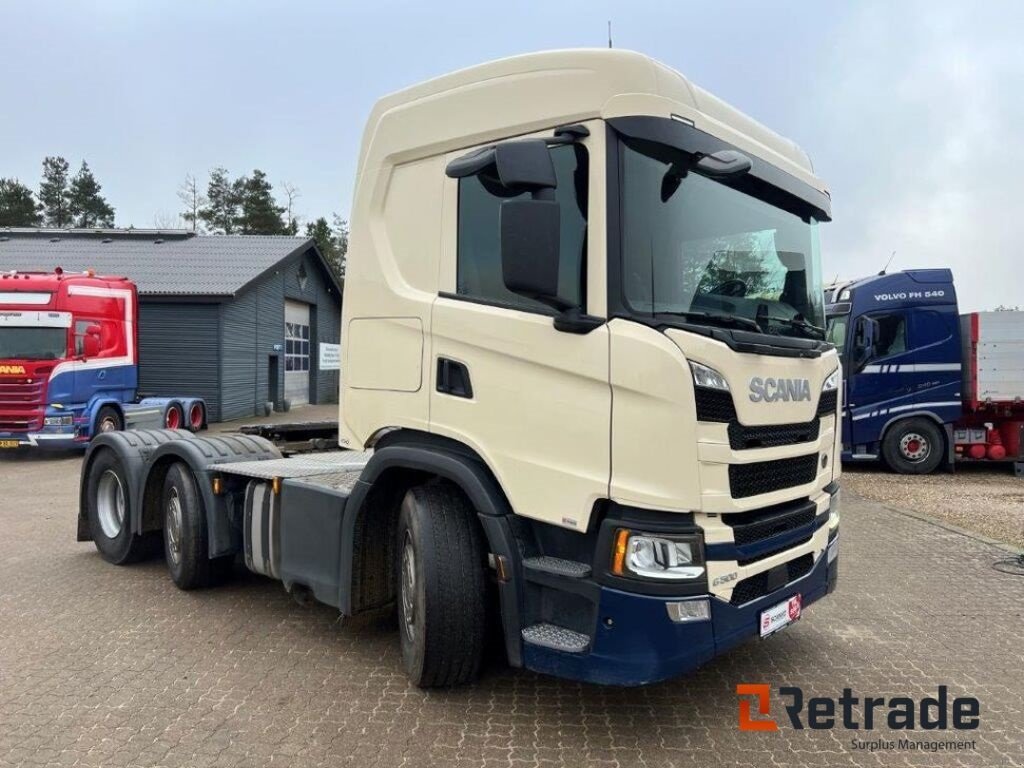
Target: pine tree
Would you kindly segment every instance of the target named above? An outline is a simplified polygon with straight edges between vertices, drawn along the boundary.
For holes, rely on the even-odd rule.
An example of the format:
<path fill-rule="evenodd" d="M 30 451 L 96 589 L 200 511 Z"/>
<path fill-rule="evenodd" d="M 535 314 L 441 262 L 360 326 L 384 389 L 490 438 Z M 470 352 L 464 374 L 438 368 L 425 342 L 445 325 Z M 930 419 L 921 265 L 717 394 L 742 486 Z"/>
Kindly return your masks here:
<path fill-rule="evenodd" d="M 47 156 L 43 162 L 43 179 L 41 183 L 38 196 L 43 212 L 43 218 L 46 226 L 61 228 L 69 226 L 72 220 L 70 209 L 69 166 L 67 160 L 59 156 Z"/>
<path fill-rule="evenodd" d="M 332 270 L 340 280 L 344 280 L 345 272 L 345 257 L 348 246 L 348 223 L 335 213 L 333 217 L 334 226 L 328 223 L 326 217 L 320 217 L 306 225 L 306 236 L 313 238 L 318 248 Z"/>
<path fill-rule="evenodd" d="M 240 231 L 245 234 L 278 235 L 288 233 L 288 227 L 282 217 L 285 211 L 284 207 L 277 205 L 272 193 L 272 186 L 267 179 L 265 173 L 256 168 L 250 176 L 239 179 L 236 183 L 240 196 L 241 214 L 239 218 Z"/>
<path fill-rule="evenodd" d="M 225 168 L 218 166 L 211 171 L 207 191 L 205 203 L 198 211 L 198 215 L 211 231 L 220 234 L 231 234 L 236 231 L 240 205 L 238 184 L 231 181 Z"/>
<path fill-rule="evenodd" d="M 35 227 L 40 226 L 42 220 L 40 206 L 36 201 L 32 191 L 16 179 L 0 178 L 0 227 Z"/>
<path fill-rule="evenodd" d="M 74 225 L 81 228 L 106 227 L 113 227 L 115 212 L 113 208 L 100 193 L 101 187 L 94 177 L 86 162 L 83 161 L 79 170 L 71 182 L 69 194 L 69 210 L 73 218 Z"/>

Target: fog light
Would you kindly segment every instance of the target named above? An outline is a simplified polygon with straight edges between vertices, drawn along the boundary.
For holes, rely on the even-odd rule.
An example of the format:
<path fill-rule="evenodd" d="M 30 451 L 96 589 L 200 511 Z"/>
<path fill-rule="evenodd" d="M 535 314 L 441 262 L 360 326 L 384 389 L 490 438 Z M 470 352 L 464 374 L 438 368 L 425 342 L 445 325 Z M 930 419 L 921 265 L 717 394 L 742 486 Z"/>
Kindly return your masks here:
<path fill-rule="evenodd" d="M 673 622 L 680 623 L 693 621 L 708 620 L 710 617 L 710 606 L 709 601 L 705 599 L 665 603 L 670 618 Z"/>
<path fill-rule="evenodd" d="M 835 493 L 831 495 L 829 503 L 829 528 L 834 527 L 839 524 L 840 519 L 841 497 L 841 490 L 837 489 Z"/>

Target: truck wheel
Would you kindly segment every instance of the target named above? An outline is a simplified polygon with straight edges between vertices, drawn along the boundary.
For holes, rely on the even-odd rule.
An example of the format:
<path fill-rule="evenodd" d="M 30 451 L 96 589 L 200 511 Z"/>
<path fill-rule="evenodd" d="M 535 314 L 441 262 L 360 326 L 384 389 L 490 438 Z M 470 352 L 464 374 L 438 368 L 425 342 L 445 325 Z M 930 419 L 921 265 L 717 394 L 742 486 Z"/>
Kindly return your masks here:
<path fill-rule="evenodd" d="M 181 428 L 183 420 L 183 412 L 181 406 L 173 403 L 166 410 L 164 418 L 164 427 L 167 429 L 177 429 Z"/>
<path fill-rule="evenodd" d="M 96 435 L 106 432 L 123 430 L 124 426 L 123 418 L 118 410 L 111 406 L 102 406 L 98 413 L 95 422 L 96 427 L 95 432 Z"/>
<path fill-rule="evenodd" d="M 162 504 L 164 512 L 163 529 L 166 562 L 172 579 L 180 589 L 189 590 L 208 586 L 211 582 L 211 562 L 209 558 L 204 506 L 190 469 L 179 461 L 170 467 L 165 478 L 162 495 Z"/>
<path fill-rule="evenodd" d="M 160 540 L 152 535 L 135 536 L 131 530 L 131 504 L 128 479 L 121 461 L 112 450 L 103 450 L 90 465 L 86 491 L 87 514 L 91 536 L 98 551 L 105 560 L 116 565 L 125 565 L 153 555 Z"/>
<path fill-rule="evenodd" d="M 886 433 L 882 447 L 882 455 L 888 467 L 899 474 L 927 474 L 935 470 L 943 460 L 945 444 L 943 435 L 937 424 L 927 418 L 911 418 L 892 425 Z"/>
<path fill-rule="evenodd" d="M 401 649 L 405 670 L 412 681 L 421 688 L 453 686 L 473 681 L 478 674 L 483 653 L 486 625 L 485 548 L 473 508 L 458 490 L 448 484 L 433 483 L 409 489 L 401 505 L 396 544 L 396 575 L 398 587 L 398 612 Z"/>

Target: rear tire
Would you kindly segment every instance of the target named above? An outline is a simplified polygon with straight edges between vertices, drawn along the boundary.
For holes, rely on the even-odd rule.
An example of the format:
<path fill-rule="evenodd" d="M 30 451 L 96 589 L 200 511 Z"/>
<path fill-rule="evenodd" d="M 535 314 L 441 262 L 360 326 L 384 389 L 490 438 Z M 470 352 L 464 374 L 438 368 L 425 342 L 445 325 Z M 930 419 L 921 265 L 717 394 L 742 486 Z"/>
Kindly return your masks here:
<path fill-rule="evenodd" d="M 475 511 L 459 490 L 450 484 L 431 483 L 408 490 L 401 505 L 395 551 L 400 643 L 404 667 L 411 680 L 420 688 L 445 687 L 472 682 L 478 675 L 484 650 L 486 629 L 486 551 Z"/>
<path fill-rule="evenodd" d="M 179 429 L 183 426 L 184 420 L 184 415 L 183 410 L 180 405 L 173 403 L 168 406 L 164 416 L 164 428 L 169 429 Z"/>
<path fill-rule="evenodd" d="M 159 545 L 159 538 L 148 534 L 137 536 L 132 533 L 132 513 L 128 479 L 121 461 L 112 450 L 106 449 L 99 453 L 90 465 L 86 492 L 87 514 L 90 532 L 96 548 L 105 560 L 116 565 L 125 565 L 154 555 Z"/>
<path fill-rule="evenodd" d="M 191 471 L 185 464 L 178 462 L 170 467 L 165 478 L 161 500 L 163 511 L 163 528 L 165 557 L 172 580 L 180 589 L 189 590 L 208 586 L 212 580 L 211 561 L 208 556 L 208 542 L 204 506 Z"/>
<path fill-rule="evenodd" d="M 915 416 L 890 426 L 883 439 L 882 450 L 883 459 L 890 469 L 901 474 L 927 474 L 933 472 L 942 462 L 945 449 L 944 435 L 938 425 L 930 419 Z"/>

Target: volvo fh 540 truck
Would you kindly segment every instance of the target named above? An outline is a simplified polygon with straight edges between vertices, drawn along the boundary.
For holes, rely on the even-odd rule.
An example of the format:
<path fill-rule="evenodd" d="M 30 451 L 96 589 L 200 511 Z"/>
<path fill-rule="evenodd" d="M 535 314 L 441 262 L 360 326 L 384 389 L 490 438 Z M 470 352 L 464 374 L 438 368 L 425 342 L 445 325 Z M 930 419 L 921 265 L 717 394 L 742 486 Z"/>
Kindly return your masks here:
<path fill-rule="evenodd" d="M 818 228 L 831 217 L 829 195 L 801 150 L 664 66 L 636 53 L 603 50 L 554 52 L 504 59 L 433 80 L 381 99 L 369 116 L 358 164 L 343 312 L 340 451 L 283 459 L 271 444 L 254 437 L 197 437 L 157 430 L 104 435 L 94 442 L 83 465 L 79 534 L 114 563 L 136 558 L 148 538 L 163 536 L 171 578 L 184 589 L 213 582 L 239 553 L 248 568 L 351 615 L 395 605 L 404 667 L 418 686 L 466 683 L 477 674 L 489 620 L 497 622 L 510 664 L 588 682 L 635 685 L 677 676 L 750 637 L 767 637 L 792 623 L 836 585 L 839 521 L 839 360 L 825 336 Z M 102 522 L 123 520 L 114 534 Z"/>
<path fill-rule="evenodd" d="M 50 273 L 0 272 L 0 449 L 24 447 L 67 448 L 85 445 L 97 433 L 128 428 L 162 427 L 200 430 L 207 424 L 204 400 L 193 397 L 138 397 L 137 288 L 128 278 L 65 273 L 59 268 Z"/>
<path fill-rule="evenodd" d="M 894 472 L 920 474 L 966 462 L 1012 462 L 1018 474 L 1024 474 L 1024 311 L 960 312 L 950 269 L 920 269 L 877 275 L 831 286 L 826 293 L 829 337 L 847 360 L 844 371 L 846 393 L 842 458 L 849 461 L 882 459 Z"/>

